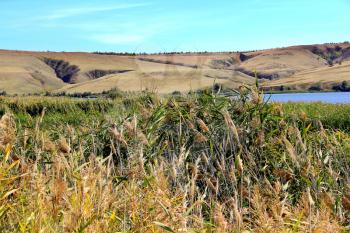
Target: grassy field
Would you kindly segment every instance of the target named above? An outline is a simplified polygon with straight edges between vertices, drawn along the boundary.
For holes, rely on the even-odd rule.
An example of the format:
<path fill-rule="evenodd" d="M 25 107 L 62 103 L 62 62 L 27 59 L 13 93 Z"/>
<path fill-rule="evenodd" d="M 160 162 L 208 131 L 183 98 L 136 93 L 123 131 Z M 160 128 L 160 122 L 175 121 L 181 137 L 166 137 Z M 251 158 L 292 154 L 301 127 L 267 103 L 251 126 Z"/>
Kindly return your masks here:
<path fill-rule="evenodd" d="M 287 115 L 296 118 L 299 116 L 303 116 L 306 118 L 306 122 L 321 121 L 325 128 L 334 129 L 344 130 L 345 131 L 350 132 L 350 105 L 346 104 L 336 104 L 314 103 L 289 103 L 282 106 Z"/>
<path fill-rule="evenodd" d="M 123 96 L 114 100 L 104 99 L 92 100 L 46 97 L 0 97 L 0 203 L 0 232 L 350 232 L 350 188 L 349 183 L 350 147 L 349 120 L 350 106 L 345 105 L 303 104 L 289 104 L 283 105 L 262 103 L 262 98 L 253 89 L 252 100 L 246 99 L 250 90 L 241 89 L 240 100 L 233 100 L 210 93 L 206 93 L 187 96 L 165 97 L 144 93 Z"/>

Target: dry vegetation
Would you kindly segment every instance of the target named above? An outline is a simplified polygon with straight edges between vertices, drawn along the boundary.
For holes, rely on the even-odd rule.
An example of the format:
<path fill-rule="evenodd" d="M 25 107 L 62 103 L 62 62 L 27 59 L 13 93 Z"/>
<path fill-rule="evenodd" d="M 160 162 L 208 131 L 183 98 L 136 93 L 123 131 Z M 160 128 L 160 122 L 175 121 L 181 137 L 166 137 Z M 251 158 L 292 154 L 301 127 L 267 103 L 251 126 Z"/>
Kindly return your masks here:
<path fill-rule="evenodd" d="M 38 52 L 0 51 L 0 91 L 5 91 L 10 94 L 42 93 L 47 91 L 72 93 L 79 92 L 93 92 L 98 93 L 116 88 L 126 91 L 135 91 L 148 90 L 160 93 L 171 93 L 175 91 L 186 92 L 210 87 L 215 82 L 231 88 L 238 88 L 241 84 L 253 85 L 255 76 L 261 79 L 262 86 L 266 89 L 279 90 L 282 85 L 284 89 L 301 90 L 307 90 L 316 84 L 324 90 L 332 90 L 332 86 L 337 85 L 343 81 L 350 81 L 349 55 L 350 43 L 341 43 L 339 44 L 330 44 L 303 46 L 248 52 L 161 54 L 149 55 L 145 54 L 81 53 L 57 52 Z"/>
<path fill-rule="evenodd" d="M 343 81 L 349 81 L 350 73 L 349 74 L 350 66 L 350 61 L 346 61 L 339 65 L 335 65 L 331 67 L 324 67 L 316 69 L 301 72 L 291 77 L 287 77 L 283 79 L 274 80 L 268 83 L 269 86 L 273 88 L 273 87 L 277 88 L 283 85 L 287 87 L 289 86 L 293 89 L 300 90 L 307 90 L 310 86 L 315 84 L 319 84 L 323 90 L 331 90 L 333 86 L 342 82 Z"/>
<path fill-rule="evenodd" d="M 322 123 L 324 118 L 309 117 L 307 111 L 294 111 L 277 104 L 265 104 L 256 92 L 242 86 L 239 99 L 233 100 L 210 93 L 195 95 L 164 98 L 150 94 L 127 96 L 113 100 L 101 99 L 92 101 L 61 98 L 0 98 L 0 112 L 2 116 L 0 123 L 0 232 L 345 232 L 349 230 L 350 204 L 349 168 L 350 160 L 350 136 L 344 128 Z M 249 92 L 253 99 L 247 99 Z"/>
<path fill-rule="evenodd" d="M 25 56 L 8 53 L 0 53 L 0 91 L 5 91 L 10 94 L 19 94 L 36 92 L 51 91 L 64 86 L 64 82 L 56 77 L 55 72 L 40 59 L 30 56 Z"/>

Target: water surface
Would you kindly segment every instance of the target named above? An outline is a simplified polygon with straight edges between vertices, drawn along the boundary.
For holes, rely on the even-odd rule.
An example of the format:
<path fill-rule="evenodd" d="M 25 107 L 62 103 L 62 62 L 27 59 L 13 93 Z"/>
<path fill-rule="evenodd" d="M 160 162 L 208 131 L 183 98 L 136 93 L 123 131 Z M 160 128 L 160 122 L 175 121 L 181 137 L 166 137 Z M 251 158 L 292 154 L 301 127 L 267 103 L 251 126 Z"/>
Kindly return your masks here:
<path fill-rule="evenodd" d="M 336 103 L 350 103 L 350 92 L 326 92 L 324 93 L 296 93 L 274 94 L 265 94 L 265 100 L 269 100 L 271 102 L 315 102 Z"/>

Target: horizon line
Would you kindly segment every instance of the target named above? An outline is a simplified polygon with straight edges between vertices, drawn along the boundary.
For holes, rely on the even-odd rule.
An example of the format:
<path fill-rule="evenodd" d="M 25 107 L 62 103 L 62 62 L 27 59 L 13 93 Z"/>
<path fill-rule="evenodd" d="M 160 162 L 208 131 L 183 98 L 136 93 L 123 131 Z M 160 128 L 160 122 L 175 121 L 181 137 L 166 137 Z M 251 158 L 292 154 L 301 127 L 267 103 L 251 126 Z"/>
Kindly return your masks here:
<path fill-rule="evenodd" d="M 4 49 L 0 48 L 0 51 L 7 51 L 22 52 L 45 53 L 85 53 L 96 54 L 100 53 L 102 54 L 109 53 L 117 55 L 145 55 L 168 54 L 202 54 L 206 53 L 207 54 L 212 53 L 210 54 L 217 53 L 245 53 L 263 51 L 289 48 L 301 46 L 310 46 L 340 44 L 350 44 L 349 40 L 344 40 L 346 41 L 338 42 L 313 43 L 311 44 L 296 44 L 288 45 L 280 47 L 274 47 L 261 49 L 241 50 L 236 50 L 214 51 L 205 51 L 207 50 L 199 51 L 172 51 L 150 52 L 128 52 L 124 51 L 122 52 L 109 50 L 91 51 L 73 51 L 43 50 L 37 50 L 15 49 Z"/>

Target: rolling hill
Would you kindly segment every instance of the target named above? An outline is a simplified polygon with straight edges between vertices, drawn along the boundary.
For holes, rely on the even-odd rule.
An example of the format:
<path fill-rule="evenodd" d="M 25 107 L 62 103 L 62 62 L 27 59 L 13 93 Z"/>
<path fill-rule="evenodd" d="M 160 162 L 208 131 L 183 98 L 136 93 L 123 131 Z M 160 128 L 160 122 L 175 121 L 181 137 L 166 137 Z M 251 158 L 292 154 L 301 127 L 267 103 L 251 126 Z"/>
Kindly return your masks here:
<path fill-rule="evenodd" d="M 65 84 L 63 81 L 57 78 L 54 71 L 48 66 L 39 59 L 35 57 L 26 55 L 19 55 L 11 53 L 0 53 L 0 90 L 5 91 L 10 94 L 19 94 L 37 92 L 41 92 L 45 90 L 50 91 L 63 87 Z"/>
<path fill-rule="evenodd" d="M 186 92 L 209 87 L 215 83 L 219 83 L 232 88 L 236 88 L 243 84 L 252 85 L 255 81 L 255 75 L 259 78 L 262 86 L 268 90 L 278 90 L 287 88 L 294 90 L 306 90 L 315 85 L 324 90 L 328 90 L 343 81 L 350 81 L 350 43 L 340 43 L 337 44 L 308 45 L 248 52 L 206 53 L 191 53 L 140 55 L 67 52 L 36 52 L 0 50 L 0 91 L 5 91 L 10 94 L 21 94 L 51 92 L 66 92 L 71 93 L 80 92 L 101 92 L 116 88 L 126 91 L 140 91 L 145 89 L 161 93 L 170 93 L 176 91 Z"/>

